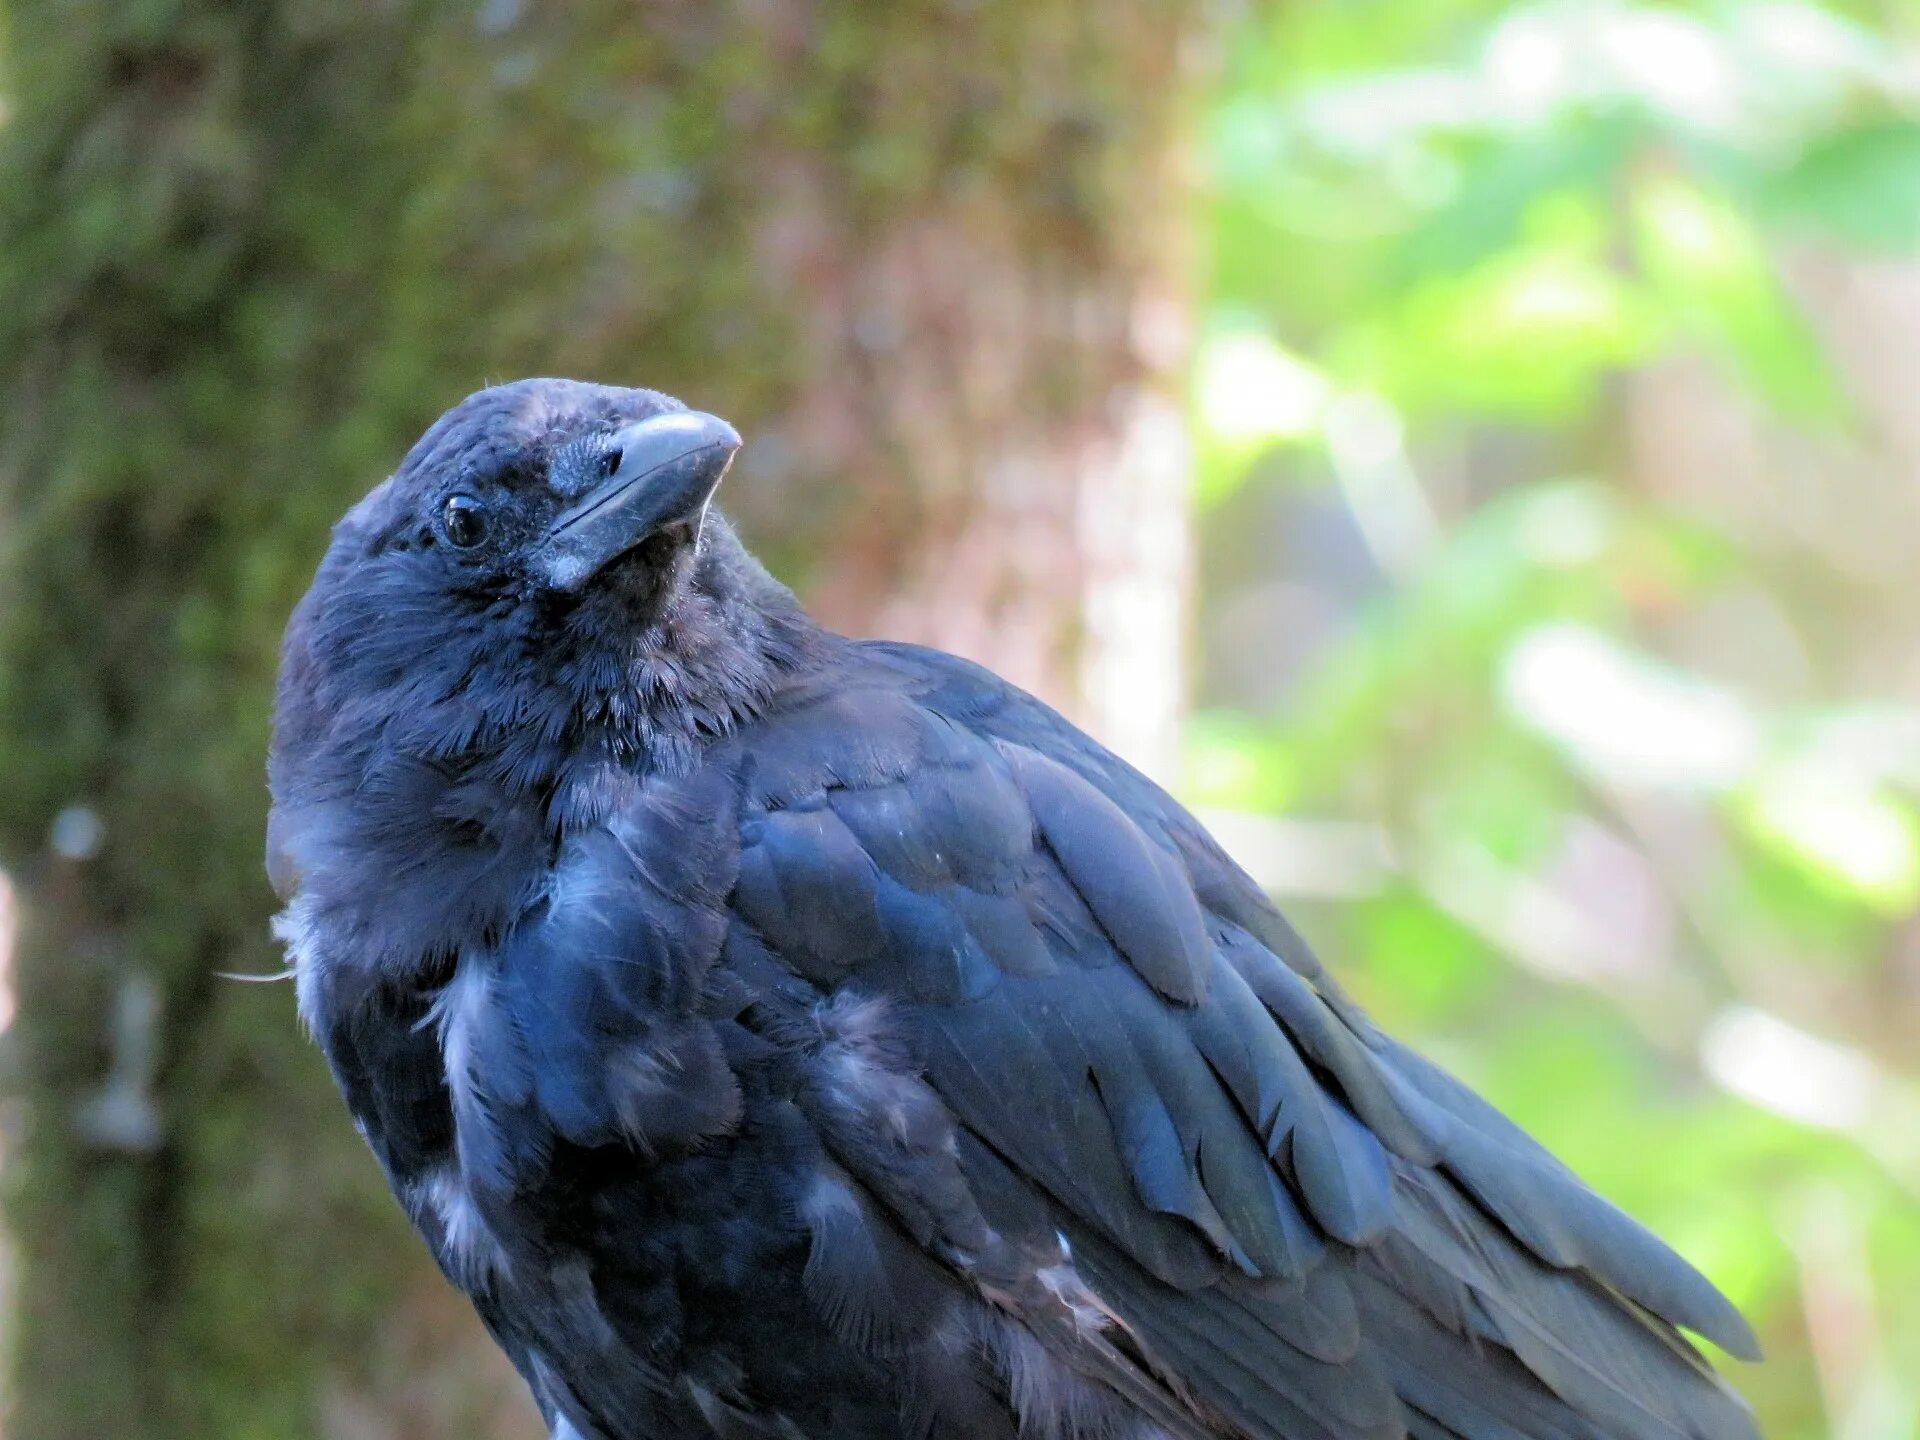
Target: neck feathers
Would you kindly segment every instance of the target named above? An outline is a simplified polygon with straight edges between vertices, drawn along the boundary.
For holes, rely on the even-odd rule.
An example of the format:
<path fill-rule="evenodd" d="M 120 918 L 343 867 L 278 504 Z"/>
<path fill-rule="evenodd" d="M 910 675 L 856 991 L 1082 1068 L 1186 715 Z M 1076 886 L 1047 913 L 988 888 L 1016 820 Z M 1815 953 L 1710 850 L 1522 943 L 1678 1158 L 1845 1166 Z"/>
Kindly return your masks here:
<path fill-rule="evenodd" d="M 317 702 L 317 687 L 298 678 L 313 660 L 297 637 L 290 640 L 271 774 L 275 805 L 269 824 L 269 872 L 306 930 L 319 916 L 356 953 L 353 968 L 391 974 L 418 966 L 433 937 L 496 931 L 538 892 L 545 866 L 567 834 L 599 823 L 633 801 L 652 778 L 695 769 L 706 748 L 765 710 L 843 642 L 818 628 L 714 516 L 691 568 L 653 625 L 599 636 L 575 624 L 538 654 L 515 653 L 511 647 L 422 655 L 400 691 L 333 708 Z"/>

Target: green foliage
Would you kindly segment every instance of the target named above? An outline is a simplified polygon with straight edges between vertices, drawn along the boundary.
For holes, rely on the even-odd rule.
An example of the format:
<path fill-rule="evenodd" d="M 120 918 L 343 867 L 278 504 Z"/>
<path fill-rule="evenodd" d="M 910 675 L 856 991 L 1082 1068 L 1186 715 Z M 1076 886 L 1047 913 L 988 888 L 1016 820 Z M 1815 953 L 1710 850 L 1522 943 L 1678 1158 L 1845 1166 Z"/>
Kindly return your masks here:
<path fill-rule="evenodd" d="M 1246 859 L 1283 894 L 1383 1024 L 1410 1033 L 1706 1268 L 1757 1320 L 1772 1364 L 1735 1373 L 1770 1436 L 1904 1440 L 1920 1417 L 1920 1387 L 1896 1361 L 1920 1332 L 1920 1147 L 1906 1141 L 1920 1112 L 1910 951 L 1920 892 L 1920 691 L 1877 658 L 1910 646 L 1920 576 L 1851 581 L 1838 555 L 1885 512 L 1838 501 L 1818 537 L 1770 494 L 1907 484 L 1904 459 L 1881 453 L 1822 313 L 1795 271 L 1910 256 L 1920 247 L 1920 134 L 1912 111 L 1920 49 L 1838 9 L 1799 4 L 1377 2 L 1281 6 L 1246 18 L 1211 119 L 1212 239 L 1193 407 L 1213 543 L 1208 614 L 1298 564 L 1244 559 L 1250 526 L 1324 536 L 1331 505 L 1358 549 L 1303 613 L 1338 612 L 1319 632 L 1266 637 L 1294 677 L 1274 704 L 1237 692 L 1226 677 L 1193 730 L 1187 791 L 1204 804 L 1326 826 L 1318 867 L 1298 864 L 1299 830 L 1250 831 Z M 1749 453 L 1683 449 L 1751 487 L 1660 470 L 1657 448 L 1693 425 L 1752 438 Z M 1701 413 L 1659 408 L 1663 388 L 1690 375 Z M 1326 875 L 1359 831 L 1380 860 Z M 1870 362 L 1920 368 L 1913 348 Z"/>
<path fill-rule="evenodd" d="M 1890 120 L 1843 129 L 1812 143 L 1799 163 L 1778 178 L 1765 195 L 1772 208 L 1771 220 L 1785 228 L 1798 227 L 1828 231 L 1863 249 L 1908 252 L 1920 245 L 1920 125 L 1908 120 Z"/>

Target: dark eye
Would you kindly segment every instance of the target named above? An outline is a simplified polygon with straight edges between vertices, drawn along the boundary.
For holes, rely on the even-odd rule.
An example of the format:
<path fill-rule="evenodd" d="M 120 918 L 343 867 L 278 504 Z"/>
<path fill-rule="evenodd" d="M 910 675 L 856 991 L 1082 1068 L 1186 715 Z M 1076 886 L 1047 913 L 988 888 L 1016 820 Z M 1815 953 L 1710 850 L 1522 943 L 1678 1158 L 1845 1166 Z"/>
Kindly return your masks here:
<path fill-rule="evenodd" d="M 481 543 L 488 533 L 489 523 L 486 504 L 474 497 L 463 494 L 456 494 L 448 498 L 443 507 L 442 518 L 444 530 L 450 543 L 459 548 L 471 548 Z"/>

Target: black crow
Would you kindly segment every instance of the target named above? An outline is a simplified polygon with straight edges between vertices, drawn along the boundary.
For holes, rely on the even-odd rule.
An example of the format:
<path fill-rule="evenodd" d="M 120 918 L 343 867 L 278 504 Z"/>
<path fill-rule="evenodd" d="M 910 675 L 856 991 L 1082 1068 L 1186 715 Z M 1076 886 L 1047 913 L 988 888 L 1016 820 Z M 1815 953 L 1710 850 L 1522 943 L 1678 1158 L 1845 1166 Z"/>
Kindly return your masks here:
<path fill-rule="evenodd" d="M 1371 1026 L 1258 889 L 1174 800 L 1034 698 L 948 654 L 826 633 L 744 550 L 709 501 L 740 440 L 727 424 L 652 391 L 535 379 L 481 391 L 444 415 L 342 523 L 286 634 L 272 756 L 269 862 L 305 1018 L 404 1209 L 525 1377 L 555 1436 L 573 1440 L 1385 1440 L 1389 1438 L 1727 1440 L 1752 1435 L 1749 1417 L 1682 1332 L 1751 1356 L 1752 1334 L 1713 1286 L 1462 1086 Z"/>

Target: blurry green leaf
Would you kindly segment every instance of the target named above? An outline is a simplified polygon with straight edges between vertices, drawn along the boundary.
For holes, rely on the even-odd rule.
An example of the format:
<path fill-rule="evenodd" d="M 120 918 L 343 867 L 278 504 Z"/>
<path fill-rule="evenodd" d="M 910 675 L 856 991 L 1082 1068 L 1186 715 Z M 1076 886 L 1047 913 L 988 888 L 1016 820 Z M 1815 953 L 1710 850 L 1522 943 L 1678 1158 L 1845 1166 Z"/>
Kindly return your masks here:
<path fill-rule="evenodd" d="M 1786 413 L 1804 419 L 1837 419 L 1842 403 L 1832 373 L 1809 327 L 1786 295 L 1763 242 L 1750 221 L 1722 199 L 1682 176 L 1668 173 L 1645 180 L 1635 189 L 1634 212 L 1637 257 L 1668 311 L 1680 324 L 1723 352 L 1768 401 Z"/>
<path fill-rule="evenodd" d="M 1217 710 L 1198 712 L 1189 718 L 1185 727 L 1183 797 L 1193 803 L 1256 812 L 1276 812 L 1291 808 L 1299 784 L 1293 760 L 1271 727 L 1243 714 Z"/>
<path fill-rule="evenodd" d="M 1844 130 L 1816 142 L 1762 197 L 1776 218 L 1787 225 L 1819 231 L 1854 246 L 1872 250 L 1910 250 L 1920 246 L 1920 122 L 1893 121 Z"/>
<path fill-rule="evenodd" d="M 1502 666 L 1502 695 L 1511 711 L 1532 728 L 1561 745 L 1579 766 L 1628 788 L 1694 792 L 1721 790 L 1743 778 L 1759 757 L 1762 734 L 1756 715 L 1735 696 L 1709 682 L 1633 652 L 1589 627 L 1557 622 L 1528 629 L 1517 641 Z"/>
<path fill-rule="evenodd" d="M 1466 844 L 1493 860 L 1528 869 L 1557 846 L 1565 830 L 1567 814 L 1577 796 L 1567 774 L 1548 752 L 1505 729 L 1490 729 L 1476 735 L 1478 743 L 1463 745 L 1457 759 L 1438 767 L 1425 788 L 1418 822 L 1423 832 L 1442 837 L 1448 845 Z"/>
<path fill-rule="evenodd" d="M 1237 325 L 1221 325 L 1202 341 L 1193 369 L 1192 387 L 1193 429 L 1197 452 L 1195 500 L 1204 507 L 1225 498 L 1246 477 L 1254 461 L 1276 443 L 1317 437 L 1332 390 L 1319 371 L 1260 331 Z"/>
<path fill-rule="evenodd" d="M 1325 378 L 1313 367 L 1263 334 L 1232 330 L 1204 341 L 1195 366 L 1196 408 L 1199 420 L 1209 438 L 1229 444 L 1304 437 L 1316 432 L 1330 392 Z"/>
<path fill-rule="evenodd" d="M 1452 1024 L 1491 994 L 1503 980 L 1504 970 L 1482 941 L 1415 893 L 1400 888 L 1351 911 L 1353 989 L 1374 1016 L 1387 1027 L 1416 1026 L 1425 1029 Z"/>
<path fill-rule="evenodd" d="M 1434 273 L 1401 292 L 1387 291 L 1372 318 L 1355 324 L 1331 354 L 1334 369 L 1346 382 L 1378 390 L 1412 415 L 1461 410 L 1487 417 L 1562 422 L 1592 407 L 1604 375 L 1647 357 L 1665 328 L 1647 296 L 1606 257 L 1606 228 L 1590 197 L 1559 193 L 1540 199 L 1517 242 L 1463 273 Z"/>
<path fill-rule="evenodd" d="M 1788 847 L 1756 835 L 1751 826 L 1738 823 L 1730 850 L 1735 862 L 1704 917 L 1723 945 L 1746 948 L 1766 947 L 1791 954 L 1794 963 L 1811 973 L 1858 975 L 1879 969 L 1886 947 L 1886 917 L 1864 903 L 1852 885 L 1835 882 Z"/>
<path fill-rule="evenodd" d="M 1837 886 L 1889 915 L 1905 914 L 1920 900 L 1920 834 L 1910 809 L 1844 771 L 1804 764 L 1772 769 L 1757 777 L 1740 813 L 1758 837 L 1829 884 Z"/>
<path fill-rule="evenodd" d="M 1484 263 L 1516 243 L 1528 214 L 1545 198 L 1569 194 L 1606 195 L 1613 177 L 1634 143 L 1640 126 L 1629 116 L 1582 117 L 1543 133 L 1533 132 L 1481 142 L 1467 150 L 1459 160 L 1465 176 L 1449 202 L 1407 233 L 1396 257 L 1396 274 L 1404 280 L 1426 273 L 1459 271 Z"/>

